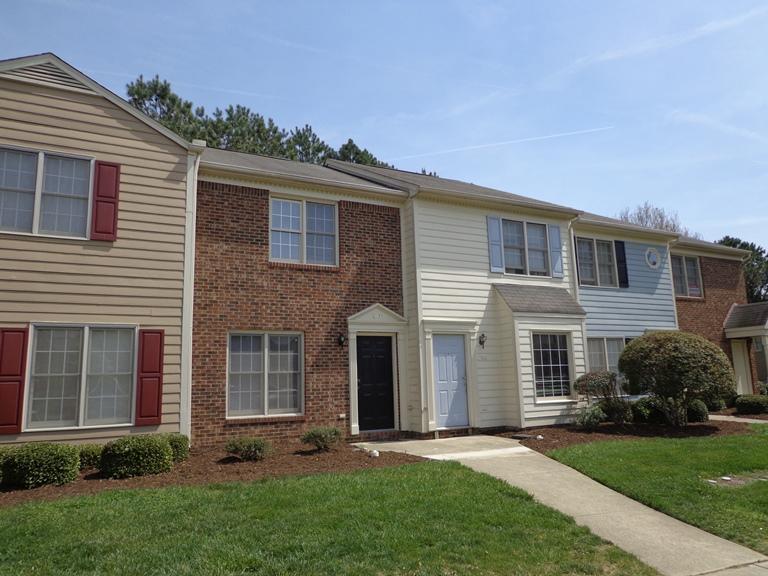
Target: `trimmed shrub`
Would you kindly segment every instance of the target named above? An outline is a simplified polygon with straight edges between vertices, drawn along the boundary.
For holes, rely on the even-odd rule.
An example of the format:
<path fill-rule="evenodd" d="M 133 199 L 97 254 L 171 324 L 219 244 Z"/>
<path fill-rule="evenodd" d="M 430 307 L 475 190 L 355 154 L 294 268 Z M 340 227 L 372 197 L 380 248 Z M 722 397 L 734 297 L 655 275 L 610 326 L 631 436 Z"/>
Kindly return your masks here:
<path fill-rule="evenodd" d="M 616 424 L 621 425 L 633 421 L 632 403 L 626 400 L 619 398 L 607 398 L 598 403 L 606 416 L 607 420 Z"/>
<path fill-rule="evenodd" d="M 768 395 L 768 382 L 758 382 L 756 383 L 757 391 L 758 395 Z"/>
<path fill-rule="evenodd" d="M 178 433 L 169 433 L 163 435 L 171 447 L 173 454 L 173 462 L 176 463 L 186 460 L 189 456 L 190 449 L 189 442 L 189 438 L 185 435 Z"/>
<path fill-rule="evenodd" d="M 616 381 L 617 377 L 615 373 L 603 370 L 604 371 L 597 371 L 589 372 L 579 377 L 575 382 L 578 392 L 587 397 L 588 400 L 616 397 Z"/>
<path fill-rule="evenodd" d="M 78 445 L 80 461 L 80 470 L 95 468 L 99 468 L 103 448 L 103 444 L 85 444 L 81 445 Z"/>
<path fill-rule="evenodd" d="M 726 400 L 721 397 L 716 397 L 703 400 L 709 412 L 718 412 L 723 410 L 727 408 Z"/>
<path fill-rule="evenodd" d="M 14 447 L 8 446 L 0 446 L 0 484 L 2 484 L 3 470 L 4 461 L 11 453 L 14 449 Z"/>
<path fill-rule="evenodd" d="M 341 440 L 341 432 L 338 428 L 332 427 L 317 427 L 309 430 L 301 437 L 302 443 L 315 446 L 316 449 L 322 451 L 328 451 Z"/>
<path fill-rule="evenodd" d="M 736 411 L 741 414 L 755 414 L 768 413 L 768 396 L 760 395 L 740 395 L 735 402 Z"/>
<path fill-rule="evenodd" d="M 261 438 L 253 437 L 241 437 L 229 441 L 226 446 L 226 451 L 236 457 L 245 461 L 259 461 L 264 459 L 270 451 L 270 446 L 269 442 Z"/>
<path fill-rule="evenodd" d="M 658 405 L 670 424 L 681 427 L 687 425 L 687 409 L 691 400 L 727 396 L 735 391 L 734 373 L 727 356 L 718 346 L 698 335 L 674 331 L 662 331 L 647 334 L 631 341 L 625 348 L 619 360 L 619 369 L 627 378 L 629 392 L 635 394 L 649 393 L 660 400 Z"/>
<path fill-rule="evenodd" d="M 698 399 L 694 399 L 689 404 L 687 408 L 687 417 L 689 422 L 705 422 L 709 420 L 709 411 L 704 401 Z"/>
<path fill-rule="evenodd" d="M 652 397 L 643 397 L 632 403 L 631 407 L 633 415 L 633 421 L 637 423 L 651 423 L 656 424 L 665 422 L 665 418 L 662 412 L 658 406 L 658 400 Z"/>
<path fill-rule="evenodd" d="M 79 469 L 79 449 L 75 446 L 61 444 L 38 442 L 32 442 L 17 447 L 10 451 L 6 452 L 3 458 L 3 484 L 28 489 L 50 484 L 59 485 L 74 481 L 78 477 Z"/>
<path fill-rule="evenodd" d="M 581 429 L 587 431 L 592 431 L 598 428 L 599 424 L 607 419 L 607 416 L 599 405 L 593 405 L 588 407 L 584 407 L 580 409 L 576 417 L 576 426 Z"/>
<path fill-rule="evenodd" d="M 124 437 L 106 444 L 103 449 L 100 462 L 100 471 L 106 478 L 124 478 L 162 473 L 171 470 L 173 462 L 173 452 L 168 440 L 161 435 L 139 435 Z"/>

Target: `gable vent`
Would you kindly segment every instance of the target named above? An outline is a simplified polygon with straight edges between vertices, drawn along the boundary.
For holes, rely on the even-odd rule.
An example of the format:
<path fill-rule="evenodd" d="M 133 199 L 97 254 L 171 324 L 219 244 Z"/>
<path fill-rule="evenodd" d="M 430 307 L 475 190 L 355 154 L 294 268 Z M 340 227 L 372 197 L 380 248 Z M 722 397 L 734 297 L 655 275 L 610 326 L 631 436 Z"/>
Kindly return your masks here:
<path fill-rule="evenodd" d="M 93 90 L 69 74 L 53 64 L 49 63 L 44 63 L 0 72 L 0 78 L 5 78 L 25 82 L 29 82 L 54 87 L 93 93 Z"/>

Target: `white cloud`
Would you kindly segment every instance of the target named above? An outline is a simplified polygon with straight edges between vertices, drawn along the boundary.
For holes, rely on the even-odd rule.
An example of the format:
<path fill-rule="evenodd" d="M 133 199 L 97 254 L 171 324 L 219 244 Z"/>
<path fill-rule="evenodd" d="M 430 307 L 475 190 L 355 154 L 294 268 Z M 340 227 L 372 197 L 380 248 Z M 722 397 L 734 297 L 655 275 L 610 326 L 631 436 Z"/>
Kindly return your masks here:
<path fill-rule="evenodd" d="M 684 45 L 723 31 L 735 28 L 744 24 L 751 20 L 762 16 L 768 13 L 768 6 L 761 6 L 728 18 L 712 21 L 697 27 L 671 34 L 650 38 L 633 45 L 621 48 L 608 50 L 593 56 L 588 56 L 577 59 L 568 66 L 558 72 L 556 76 L 576 73 L 581 70 L 596 64 L 621 60 L 664 51 Z"/>
<path fill-rule="evenodd" d="M 474 145 L 416 154 L 408 155 L 388 159 L 391 161 L 398 161 L 410 159 L 435 156 L 459 152 L 469 151 L 516 144 L 530 142 L 554 139 L 601 132 L 614 129 L 614 126 L 599 127 L 574 131 L 549 134 L 504 141 Z"/>
<path fill-rule="evenodd" d="M 727 135 L 731 135 L 765 144 L 768 143 L 768 137 L 754 131 L 731 124 L 709 115 L 689 112 L 682 110 L 676 110 L 668 115 L 668 119 L 676 123 L 705 127 Z"/>

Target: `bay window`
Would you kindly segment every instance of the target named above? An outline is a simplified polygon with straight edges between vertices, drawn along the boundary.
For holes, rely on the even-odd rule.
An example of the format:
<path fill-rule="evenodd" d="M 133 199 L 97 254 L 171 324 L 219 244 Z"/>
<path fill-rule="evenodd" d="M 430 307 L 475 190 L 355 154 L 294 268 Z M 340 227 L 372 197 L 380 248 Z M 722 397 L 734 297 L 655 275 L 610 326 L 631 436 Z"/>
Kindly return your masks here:
<path fill-rule="evenodd" d="M 571 375 L 569 355 L 568 337 L 564 334 L 546 334 L 534 333 L 532 337 L 533 345 L 534 363 L 535 397 L 544 399 L 548 398 L 571 397 Z"/>

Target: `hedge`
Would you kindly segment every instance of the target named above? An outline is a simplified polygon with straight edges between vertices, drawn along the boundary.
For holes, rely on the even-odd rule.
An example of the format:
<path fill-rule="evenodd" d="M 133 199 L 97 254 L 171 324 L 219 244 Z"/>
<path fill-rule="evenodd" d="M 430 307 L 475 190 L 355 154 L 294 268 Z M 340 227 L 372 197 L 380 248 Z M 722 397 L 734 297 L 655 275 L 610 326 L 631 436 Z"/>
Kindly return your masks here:
<path fill-rule="evenodd" d="M 110 478 L 123 478 L 163 473 L 171 470 L 173 463 L 173 451 L 167 439 L 160 435 L 139 435 L 137 436 L 127 436 L 106 444 L 103 449 L 100 464 L 100 470 L 103 476 Z"/>
<path fill-rule="evenodd" d="M 80 461 L 79 448 L 71 445 L 40 442 L 30 442 L 6 452 L 2 459 L 2 477 L 4 485 L 28 489 L 50 484 L 59 485 L 74 481 L 78 477 Z"/>

